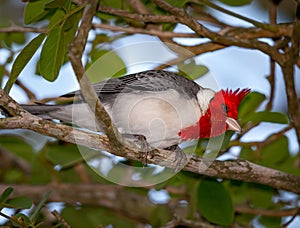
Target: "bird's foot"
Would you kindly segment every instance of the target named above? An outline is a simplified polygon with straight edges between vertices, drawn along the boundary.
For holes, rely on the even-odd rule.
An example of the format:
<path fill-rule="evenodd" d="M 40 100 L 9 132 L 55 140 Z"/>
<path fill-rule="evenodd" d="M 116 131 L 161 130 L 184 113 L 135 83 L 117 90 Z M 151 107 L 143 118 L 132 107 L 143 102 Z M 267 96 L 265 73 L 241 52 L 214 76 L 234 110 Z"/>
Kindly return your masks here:
<path fill-rule="evenodd" d="M 176 172 L 180 171 L 187 162 L 188 160 L 185 153 L 184 152 L 178 145 L 174 145 L 165 149 L 168 150 L 175 152 L 175 161 L 174 159 L 175 165 L 175 172 Z"/>
<path fill-rule="evenodd" d="M 139 151 L 139 156 L 142 160 L 142 161 L 144 168 L 147 164 L 148 154 L 152 159 L 154 156 L 154 150 L 152 149 L 151 148 L 147 141 L 145 136 L 143 135 L 133 135 L 139 142 L 141 146 L 140 145 L 141 149 Z"/>
<path fill-rule="evenodd" d="M 150 158 L 153 158 L 154 156 L 154 150 L 148 143 L 145 136 L 144 135 L 134 134 L 122 134 L 122 136 L 126 139 L 127 143 L 126 143 L 129 148 L 140 151 L 139 152 L 139 158 L 142 159 L 143 166 L 146 166 L 148 157 L 150 154 Z"/>

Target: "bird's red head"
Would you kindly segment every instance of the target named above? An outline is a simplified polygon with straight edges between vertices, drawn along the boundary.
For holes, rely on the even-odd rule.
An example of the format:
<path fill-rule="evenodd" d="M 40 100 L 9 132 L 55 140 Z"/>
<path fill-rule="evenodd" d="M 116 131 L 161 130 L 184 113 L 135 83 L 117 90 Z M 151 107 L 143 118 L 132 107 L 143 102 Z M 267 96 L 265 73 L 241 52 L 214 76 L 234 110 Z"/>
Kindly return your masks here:
<path fill-rule="evenodd" d="M 226 130 L 240 131 L 240 127 L 237 121 L 238 115 L 238 107 L 243 99 L 250 91 L 250 89 L 244 89 L 242 90 L 238 89 L 234 91 L 226 89 L 215 93 L 215 95 L 210 102 L 209 106 L 205 114 L 201 116 L 199 120 L 195 125 L 187 127 L 181 130 L 178 134 L 182 140 L 187 140 L 203 138 L 208 138 L 218 136 L 225 133 Z"/>

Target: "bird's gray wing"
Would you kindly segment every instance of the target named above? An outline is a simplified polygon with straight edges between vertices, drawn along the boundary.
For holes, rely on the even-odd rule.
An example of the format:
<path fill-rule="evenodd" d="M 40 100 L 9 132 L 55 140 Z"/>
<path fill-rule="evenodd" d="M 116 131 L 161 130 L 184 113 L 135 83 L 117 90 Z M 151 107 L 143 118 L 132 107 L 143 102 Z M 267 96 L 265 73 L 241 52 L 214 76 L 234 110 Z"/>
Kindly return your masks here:
<path fill-rule="evenodd" d="M 187 90 L 185 91 L 194 95 L 198 92 L 201 87 L 196 83 L 181 76 L 173 72 L 163 71 L 150 70 L 146 71 L 128 75 L 119 78 L 109 79 L 103 82 L 98 83 L 94 84 L 94 88 L 97 93 L 111 93 L 109 94 L 118 93 L 134 93 L 153 92 L 164 91 L 170 89 L 181 90 Z"/>
<path fill-rule="evenodd" d="M 201 87 L 193 81 L 183 77 L 175 73 L 166 71 L 158 70 L 150 70 L 137 73 L 131 74 L 118 78 L 114 78 L 106 80 L 105 81 L 93 84 L 95 90 L 99 97 L 113 96 L 122 93 L 141 93 L 165 91 L 169 89 L 174 89 L 178 91 L 182 90 L 183 94 L 188 94 L 190 97 L 195 96 L 202 87 Z M 72 97 L 76 94 L 80 94 L 80 91 L 71 92 L 63 96 L 68 97 Z"/>

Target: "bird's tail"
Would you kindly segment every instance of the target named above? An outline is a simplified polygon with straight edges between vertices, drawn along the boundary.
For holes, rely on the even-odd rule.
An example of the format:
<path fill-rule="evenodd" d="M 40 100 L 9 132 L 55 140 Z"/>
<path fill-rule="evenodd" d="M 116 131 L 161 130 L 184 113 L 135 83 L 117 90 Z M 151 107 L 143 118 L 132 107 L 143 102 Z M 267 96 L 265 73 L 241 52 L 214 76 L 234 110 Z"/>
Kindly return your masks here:
<path fill-rule="evenodd" d="M 88 104 L 84 103 L 76 103 L 78 104 L 55 105 L 46 105 L 42 104 L 32 105 L 22 105 L 23 108 L 32 114 L 40 117 L 46 119 L 55 119 L 65 123 L 71 123 L 77 126 L 95 131 L 102 131 L 102 128 L 98 122 L 96 121 L 94 112 L 90 111 Z"/>
<path fill-rule="evenodd" d="M 58 111 L 61 110 L 61 105 L 48 105 L 38 104 L 36 105 L 22 105 L 23 108 L 27 111 L 34 115 L 36 115 L 46 119 L 50 119 L 54 117 L 49 113 L 53 113 Z"/>

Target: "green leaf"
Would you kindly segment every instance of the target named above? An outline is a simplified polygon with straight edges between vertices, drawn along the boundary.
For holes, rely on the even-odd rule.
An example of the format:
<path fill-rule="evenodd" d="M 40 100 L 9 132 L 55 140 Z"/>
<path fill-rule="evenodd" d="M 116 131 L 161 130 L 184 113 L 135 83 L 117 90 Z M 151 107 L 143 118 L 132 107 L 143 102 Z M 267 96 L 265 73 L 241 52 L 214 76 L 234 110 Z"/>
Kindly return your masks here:
<path fill-rule="evenodd" d="M 64 9 L 59 8 L 53 16 L 50 21 L 48 28 L 48 36 L 46 40 L 42 49 L 41 54 L 40 60 L 38 63 L 37 70 L 46 80 L 53 81 L 56 79 L 59 73 L 60 69 L 65 62 L 66 56 L 67 45 L 72 41 L 77 29 L 80 14 L 82 9 L 83 9 L 84 5 L 79 6 L 71 10 L 69 4 L 65 3 L 68 8 Z"/>
<path fill-rule="evenodd" d="M 61 31 L 63 35 L 63 40 L 62 38 L 63 43 L 61 43 L 64 53 L 62 53 L 62 59 L 63 61 L 62 66 L 67 60 L 68 62 L 67 55 L 67 47 L 73 40 L 78 27 L 78 23 L 81 17 L 81 11 L 79 11 L 79 10 L 75 12 L 69 13 L 67 18 L 65 20 L 64 18 L 66 15 L 64 11 L 60 9 L 56 11 L 56 12 L 51 19 L 50 23 L 49 23 L 48 27 L 53 29 L 54 28 L 59 25 L 58 21 L 61 21 L 62 31 Z M 41 59 L 39 59 L 36 65 L 35 73 L 39 75 L 43 75 L 41 73 Z M 76 8 L 79 9 L 81 8 Z"/>
<path fill-rule="evenodd" d="M 256 92 L 252 92 L 246 96 L 242 101 L 239 107 L 239 118 L 243 119 L 256 111 L 257 109 L 266 98 L 267 97 L 263 94 Z"/>
<path fill-rule="evenodd" d="M 72 207 L 66 206 L 61 213 L 61 215 L 65 220 L 72 228 L 93 227 L 99 227 L 100 225 L 104 227 L 123 227 L 125 228 L 134 227 L 137 225 L 132 220 L 128 219 L 123 216 L 119 216 L 118 214 L 114 212 L 101 207 L 83 206 L 79 208 Z"/>
<path fill-rule="evenodd" d="M 54 28 L 49 34 L 45 42 L 41 52 L 40 63 L 40 73 L 46 80 L 50 81 L 54 81 L 57 77 L 61 67 L 63 65 L 66 48 L 64 44 L 64 39 L 63 28 L 64 27 L 61 26 Z"/>
<path fill-rule="evenodd" d="M 65 19 L 66 18 L 64 18 L 66 14 L 64 10 L 59 8 L 60 9 L 57 9 L 51 18 L 48 25 L 48 33 L 52 31 L 55 28 L 60 26 L 64 23 Z"/>
<path fill-rule="evenodd" d="M 276 167 L 273 167 L 277 169 L 285 172 L 288 173 L 300 176 L 299 161 L 299 160 L 298 156 L 288 156 L 285 160 L 280 162 L 280 164 L 275 164 Z"/>
<path fill-rule="evenodd" d="M 249 184 L 249 187 L 247 192 L 248 196 L 249 197 L 245 197 L 253 207 L 266 208 L 266 209 L 273 205 L 272 199 L 274 194 L 274 190 L 272 188 L 265 186 L 253 184 Z"/>
<path fill-rule="evenodd" d="M 230 6 L 241 6 L 249 4 L 253 1 L 251 0 L 218 0 L 221 2 Z"/>
<path fill-rule="evenodd" d="M 30 168 L 31 174 L 29 180 L 30 184 L 35 184 L 48 183 L 51 179 L 50 171 L 50 167 L 45 164 L 46 163 L 41 162 L 40 154 L 33 150 L 33 148 L 27 143 L 23 141 L 27 139 L 20 138 L 25 136 L 22 135 L 29 134 L 30 137 L 33 137 L 31 140 L 43 140 L 40 138 L 35 138 L 30 132 L 26 131 L 22 133 L 20 132 L 16 135 L 1 135 L 0 140 L 0 146 L 13 153 L 14 155 L 19 157 L 27 163 L 31 165 L 31 170 Z M 23 178 L 15 177 L 14 176 L 12 181 L 16 182 L 16 178 L 19 179 L 18 181 L 24 180 L 24 177 L 26 174 L 16 167 L 13 171 L 15 173 L 23 174 Z M 11 169 L 5 177 L 8 175 L 8 179 L 12 177 L 10 175 Z"/>
<path fill-rule="evenodd" d="M 282 218 L 280 217 L 272 217 L 260 216 L 258 220 L 260 224 L 264 227 L 280 227 L 280 226 L 282 223 Z"/>
<path fill-rule="evenodd" d="M 70 43 L 74 40 L 74 37 L 77 31 L 79 22 L 81 18 L 82 13 L 81 9 L 80 11 L 74 12 L 68 16 L 64 23 L 63 27 L 64 33 L 64 42 L 65 50 L 66 50 L 64 54 L 64 62 L 68 61 L 67 54 L 67 48 Z"/>
<path fill-rule="evenodd" d="M 120 0 L 102 0 L 101 3 L 101 5 L 103 5 L 114 8 L 122 9 L 122 8 L 124 1 Z"/>
<path fill-rule="evenodd" d="M 63 9 L 66 13 L 69 11 L 71 5 L 71 1 L 69 0 L 56 0 L 54 1 L 53 1 L 49 3 L 48 2 L 45 6 L 46 9 L 59 8 Z"/>
<path fill-rule="evenodd" d="M 9 168 L 11 169 L 7 170 L 3 173 L 4 175 L 3 174 L 3 178 L 2 180 L 6 183 L 14 183 L 19 182 L 23 180 L 24 180 L 24 171 L 21 170 L 17 167 L 13 167 L 15 168 Z"/>
<path fill-rule="evenodd" d="M 47 150 L 46 156 L 48 160 L 50 160 L 53 164 L 62 166 L 62 168 L 66 168 L 83 161 L 83 158 L 76 145 L 70 144 L 66 144 L 62 147 L 61 145 L 57 144 L 52 144 L 50 147 L 50 145 L 46 148 Z"/>
<path fill-rule="evenodd" d="M 24 22 L 25 24 L 29 24 L 34 22 L 38 22 L 39 21 L 46 16 L 49 11 L 47 10 L 45 10 L 45 5 L 54 0 L 39 0 L 37 1 L 29 1 L 26 5 L 24 11 Z"/>
<path fill-rule="evenodd" d="M 3 192 L 0 197 L 0 204 L 3 204 L 11 194 L 13 192 L 13 188 L 11 187 L 7 187 L 9 188 L 6 188 Z"/>
<path fill-rule="evenodd" d="M 2 134 L 0 138 L 0 143 L 1 147 L 13 153 L 17 156 L 27 161 L 31 161 L 33 157 L 36 153 L 33 151 L 32 147 L 23 140 L 20 135 L 6 135 Z M 26 153 L 23 152 L 26 151 Z"/>
<path fill-rule="evenodd" d="M 179 8 L 181 8 L 189 1 L 185 0 L 175 0 L 177 1 L 171 0 L 166 0 L 166 2 L 167 2 L 173 6 L 174 7 Z"/>
<path fill-rule="evenodd" d="M 6 33 L 4 37 L 3 42 L 9 47 L 11 47 L 13 43 L 20 44 L 24 44 L 25 42 L 25 37 L 24 33 L 19 33 L 15 32 L 17 33 Z"/>
<path fill-rule="evenodd" d="M 101 2 L 100 0 L 100 5 L 103 6 L 105 6 L 118 9 L 124 9 L 123 4 L 127 2 L 126 1 L 120 0 L 102 0 Z M 116 16 L 104 13 L 100 13 L 102 12 L 96 14 L 100 17 L 100 18 L 105 20 L 116 19 Z"/>
<path fill-rule="evenodd" d="M 252 161 L 256 158 L 254 157 L 257 156 L 256 152 L 255 154 L 252 148 L 247 146 L 248 147 L 242 147 L 242 149 L 239 156 L 242 159 Z"/>
<path fill-rule="evenodd" d="M 203 65 L 197 65 L 195 62 L 195 60 L 191 60 L 190 62 L 186 63 L 182 63 L 178 64 L 179 73 L 189 79 L 194 80 L 198 78 L 199 78 L 204 75 L 209 71 L 207 67 Z"/>
<path fill-rule="evenodd" d="M 262 111 L 260 112 L 256 112 L 249 116 L 244 118 L 243 121 L 248 122 L 257 123 L 257 124 L 261 122 L 280 123 L 278 124 L 288 124 L 289 122 L 289 120 L 286 114 L 277 112 Z"/>
<path fill-rule="evenodd" d="M 171 217 L 170 212 L 168 209 L 168 208 L 163 205 L 157 205 L 154 211 L 153 209 L 151 215 L 150 220 L 151 227 L 160 227 L 162 226 L 172 219 L 172 215 Z"/>
<path fill-rule="evenodd" d="M 232 201 L 231 197 L 228 192 L 222 184 L 214 180 L 205 179 L 200 182 L 198 189 L 198 208 L 201 213 L 201 215 L 211 222 L 219 225 L 228 226 L 232 224 L 234 217 L 234 210 Z"/>
<path fill-rule="evenodd" d="M 251 222 L 255 217 L 255 215 L 247 214 L 237 214 L 235 217 L 235 221 L 240 225 L 242 226 L 240 227 L 249 227 L 249 224 L 253 224 Z"/>
<path fill-rule="evenodd" d="M 122 59 L 119 57 L 117 53 L 112 50 L 101 50 L 95 49 L 91 52 L 90 57 L 91 55 L 91 60 L 87 67 L 88 67 L 87 72 L 88 77 L 92 83 L 102 81 L 108 78 L 114 77 L 118 77 L 123 75 L 126 74 L 126 66 Z"/>
<path fill-rule="evenodd" d="M 15 227 L 21 227 L 19 228 L 28 227 L 32 227 L 32 225 L 29 218 L 24 214 L 22 213 L 17 213 L 14 217 L 13 215 L 14 220 L 12 222 Z M 18 221 L 15 221 L 16 220 Z"/>
<path fill-rule="evenodd" d="M 13 64 L 10 77 L 6 84 L 4 89 L 7 94 L 10 90 L 12 86 L 17 79 L 17 78 L 29 61 L 35 53 L 40 46 L 44 39 L 46 35 L 43 33 L 41 33 L 28 43 L 19 54 Z"/>
<path fill-rule="evenodd" d="M 49 197 L 51 193 L 49 190 L 44 196 L 41 201 L 40 201 L 38 205 L 34 210 L 33 214 L 30 217 L 31 220 L 35 223 L 38 217 L 38 215 L 41 209 L 42 208 Z"/>
<path fill-rule="evenodd" d="M 277 166 L 282 162 L 289 156 L 288 139 L 287 137 L 283 135 L 282 137 L 278 138 L 274 141 L 264 146 L 260 152 L 261 156 L 261 159 L 264 164 L 268 166 L 272 165 L 273 166 Z"/>
<path fill-rule="evenodd" d="M 209 139 L 203 139 L 200 141 L 198 141 L 198 146 L 197 144 L 198 150 L 202 148 L 201 147 L 205 150 L 205 152 L 202 156 L 202 158 L 206 160 L 206 162 L 212 161 L 216 159 L 216 157 L 218 157 L 220 151 L 225 150 L 228 146 L 230 142 L 230 139 L 234 133 L 232 131 L 228 131 L 224 136 L 224 134 L 219 136 L 213 137 L 212 137 Z M 197 154 L 199 154 L 199 151 L 197 151 Z"/>
<path fill-rule="evenodd" d="M 6 206 L 4 207 L 12 208 L 23 209 L 27 209 L 31 208 L 32 204 L 32 200 L 27 197 L 23 196 L 19 197 L 18 197 L 11 199 L 7 200 L 4 205 Z"/>

